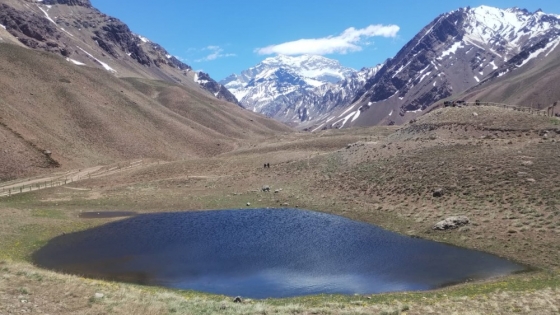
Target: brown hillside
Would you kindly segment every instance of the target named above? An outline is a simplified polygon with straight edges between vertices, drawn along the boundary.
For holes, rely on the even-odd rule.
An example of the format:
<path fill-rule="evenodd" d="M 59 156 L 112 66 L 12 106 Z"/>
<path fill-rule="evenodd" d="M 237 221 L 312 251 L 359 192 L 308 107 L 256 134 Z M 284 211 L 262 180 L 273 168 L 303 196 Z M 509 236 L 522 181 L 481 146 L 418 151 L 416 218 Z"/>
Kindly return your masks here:
<path fill-rule="evenodd" d="M 126 159 L 145 157 L 164 159 L 181 159 L 187 157 L 207 157 L 228 151 L 238 146 L 240 140 L 246 140 L 291 131 L 288 127 L 245 110 L 233 104 L 218 100 L 198 88 L 142 79 L 120 79 L 103 70 L 74 65 L 53 54 L 34 51 L 9 44 L 0 44 L 0 130 L 1 147 L 0 180 L 33 174 L 52 164 L 42 152 L 47 149 L 52 151 L 52 157 L 64 168 L 103 164 Z"/>
<path fill-rule="evenodd" d="M 544 109 L 549 105 L 556 101 L 560 100 L 560 52 L 554 51 L 540 62 L 532 62 L 533 66 L 524 67 L 513 71 L 501 77 L 492 80 L 483 85 L 474 87 L 463 94 L 463 98 L 467 100 L 473 101 L 477 99 L 487 102 L 496 102 Z M 560 112 L 560 108 L 556 108 L 556 112 Z"/>

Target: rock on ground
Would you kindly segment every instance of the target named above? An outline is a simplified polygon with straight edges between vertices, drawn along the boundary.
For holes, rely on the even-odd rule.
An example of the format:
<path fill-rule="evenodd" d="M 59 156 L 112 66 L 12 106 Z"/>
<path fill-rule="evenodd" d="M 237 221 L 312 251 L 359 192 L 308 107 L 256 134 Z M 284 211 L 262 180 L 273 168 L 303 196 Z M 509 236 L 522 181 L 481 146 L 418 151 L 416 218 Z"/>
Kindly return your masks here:
<path fill-rule="evenodd" d="M 454 229 L 467 224 L 469 223 L 469 219 L 465 216 L 453 216 L 445 219 L 435 224 L 433 227 L 434 230 L 443 230 Z"/>

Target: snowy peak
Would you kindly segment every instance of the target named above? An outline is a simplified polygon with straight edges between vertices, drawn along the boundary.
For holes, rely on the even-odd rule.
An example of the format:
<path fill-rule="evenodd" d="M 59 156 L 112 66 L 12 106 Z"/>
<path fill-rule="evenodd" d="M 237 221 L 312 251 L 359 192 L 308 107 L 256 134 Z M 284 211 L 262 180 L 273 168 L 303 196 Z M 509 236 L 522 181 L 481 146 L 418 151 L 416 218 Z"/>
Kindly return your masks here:
<path fill-rule="evenodd" d="M 244 107 L 290 124 L 298 125 L 303 128 L 315 120 L 319 119 L 335 108 L 348 105 L 369 78 L 375 75 L 381 66 L 373 68 L 364 68 L 359 71 L 343 66 L 336 60 L 314 55 L 289 56 L 283 55 L 276 56 L 267 58 L 255 66 L 243 71 L 238 75 L 234 74 L 219 82 L 233 93 Z"/>
<path fill-rule="evenodd" d="M 350 68 L 344 67 L 336 60 L 331 59 L 316 55 L 303 55 L 294 57 L 283 55 L 279 55 L 274 57 L 270 57 L 264 60 L 261 64 L 270 67 L 286 68 L 291 70 L 300 76 L 318 81 L 335 83 L 343 79 L 354 72 L 356 71 Z"/>
<path fill-rule="evenodd" d="M 521 51 L 523 45 L 531 39 L 544 35 L 552 31 L 560 30 L 559 16 L 544 13 L 540 10 L 533 13 L 516 7 L 507 9 L 502 9 L 486 6 L 480 6 L 472 9 L 467 8 L 466 13 L 465 24 L 463 28 L 465 32 L 464 40 L 470 44 L 488 46 L 501 45 L 505 46 L 503 52 L 509 57 Z"/>
<path fill-rule="evenodd" d="M 382 124 L 397 124 L 406 122 L 421 114 L 427 107 L 441 100 L 486 82 L 490 79 L 511 73 L 522 67 L 531 67 L 545 59 L 560 45 L 560 16 L 537 11 L 532 13 L 526 10 L 517 8 L 501 9 L 485 6 L 480 6 L 475 8 L 462 8 L 439 16 L 426 26 L 375 74 L 364 85 L 348 108 L 342 108 L 335 112 L 316 128 L 336 128 Z"/>
<path fill-rule="evenodd" d="M 246 107 L 255 111 L 275 115 L 276 111 L 264 108 L 279 97 L 296 92 L 302 94 L 329 83 L 339 82 L 357 73 L 354 69 L 342 66 L 338 61 L 320 56 L 314 55 L 288 56 L 284 55 L 279 55 L 267 58 L 255 66 L 243 71 L 239 75 L 233 74 L 220 82 L 235 95 L 238 100 Z"/>

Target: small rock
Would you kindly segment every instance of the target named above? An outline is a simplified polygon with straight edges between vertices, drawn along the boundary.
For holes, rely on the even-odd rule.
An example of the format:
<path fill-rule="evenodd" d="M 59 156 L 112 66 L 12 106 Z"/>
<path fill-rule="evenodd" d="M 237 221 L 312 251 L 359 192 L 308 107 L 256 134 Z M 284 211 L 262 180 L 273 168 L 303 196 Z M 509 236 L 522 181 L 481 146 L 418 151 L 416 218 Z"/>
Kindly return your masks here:
<path fill-rule="evenodd" d="M 243 301 L 243 300 L 240 296 L 236 296 L 233 300 L 234 303 L 242 303 Z"/>
<path fill-rule="evenodd" d="M 521 171 L 517 173 L 518 178 L 519 177 L 523 177 L 528 175 L 528 173 L 526 172 L 521 172 Z"/>
<path fill-rule="evenodd" d="M 533 162 L 531 161 L 522 161 L 522 162 L 521 164 L 525 166 L 529 166 L 533 165 Z"/>
<path fill-rule="evenodd" d="M 478 113 L 474 112 L 471 114 L 475 117 L 479 116 L 478 115 Z"/>
<path fill-rule="evenodd" d="M 98 293 L 100 292 L 94 294 L 94 298 L 99 299 L 103 298 L 104 296 L 104 294 L 102 293 Z"/>
<path fill-rule="evenodd" d="M 246 206 L 250 206 L 251 204 L 252 203 L 248 202 L 247 201 Z"/>
<path fill-rule="evenodd" d="M 280 191 L 281 190 L 277 189 L 273 192 L 275 193 L 279 193 Z"/>
<path fill-rule="evenodd" d="M 532 178 L 527 178 L 526 181 L 532 183 L 536 182 L 536 180 Z"/>
<path fill-rule="evenodd" d="M 443 230 L 454 229 L 467 224 L 471 221 L 465 216 L 453 216 L 445 219 L 435 224 L 433 227 L 434 230 Z"/>
<path fill-rule="evenodd" d="M 270 187 L 268 185 L 264 185 L 266 186 L 263 186 L 261 190 L 264 192 L 268 192 L 270 191 Z"/>
<path fill-rule="evenodd" d="M 438 188 L 433 191 L 433 197 L 442 197 L 444 193 L 443 188 Z"/>

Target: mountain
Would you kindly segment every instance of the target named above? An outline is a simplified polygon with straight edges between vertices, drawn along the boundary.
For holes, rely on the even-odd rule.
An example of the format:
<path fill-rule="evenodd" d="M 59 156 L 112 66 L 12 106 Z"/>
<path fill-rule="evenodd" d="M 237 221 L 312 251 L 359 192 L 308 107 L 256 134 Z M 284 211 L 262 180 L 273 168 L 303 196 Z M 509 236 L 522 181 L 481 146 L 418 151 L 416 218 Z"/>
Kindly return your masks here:
<path fill-rule="evenodd" d="M 348 104 L 354 97 L 355 93 L 369 77 L 375 74 L 378 68 L 365 68 L 359 71 L 341 65 L 338 61 L 315 55 L 305 55 L 294 57 L 282 55 L 268 58 L 255 66 L 243 71 L 240 75 L 234 74 L 219 82 L 235 95 L 242 105 L 251 110 L 262 113 L 281 121 L 297 125 L 302 125 L 327 112 L 334 108 Z"/>
<path fill-rule="evenodd" d="M 64 57 L 69 63 L 101 68 L 119 77 L 136 77 L 162 80 L 182 84 L 193 84 L 196 74 L 191 67 L 170 54 L 161 46 L 140 35 L 133 33 L 126 24 L 115 18 L 106 15 L 94 8 L 88 0 L 0 0 L 0 42 L 19 42 L 30 48 L 55 53 Z M 233 95 L 215 81 L 206 75 L 205 84 L 200 85 L 217 98 L 239 104 Z"/>
<path fill-rule="evenodd" d="M 484 81 L 456 96 L 467 101 L 483 100 L 483 101 L 517 105 L 544 110 L 554 102 L 560 101 L 560 49 L 550 50 L 550 42 L 543 41 L 541 45 L 536 45 L 520 54 L 518 58 L 513 58 L 490 74 Z M 556 106 L 555 113 L 560 113 L 560 107 Z"/>
<path fill-rule="evenodd" d="M 55 54 L 30 49 L 7 43 L 0 43 L 0 87 L 0 181 L 48 172 L 54 167 L 64 170 L 94 166 L 141 158 L 172 160 L 196 157 L 209 157 L 230 151 L 248 141 L 259 141 L 277 134 L 292 131 L 287 126 L 222 100 L 217 99 L 193 83 L 189 85 L 139 78 L 119 78 L 104 69 L 76 65 Z M 50 155 L 43 154 L 47 150 L 52 151 Z"/>
<path fill-rule="evenodd" d="M 381 65 L 356 71 L 342 67 L 337 61 L 318 56 L 303 55 L 298 57 L 278 56 L 269 58 L 238 75 L 234 74 L 220 82 L 232 92 L 245 107 L 306 130 L 313 130 L 384 124 L 402 124 L 421 114 L 432 104 L 476 86 L 483 86 L 496 77 L 502 76 L 509 72 L 520 73 L 519 69 L 529 69 L 550 55 L 560 42 L 560 16 L 537 11 L 533 12 L 517 8 L 501 9 L 485 6 L 462 8 L 439 16 L 426 26 L 393 57 Z"/>
<path fill-rule="evenodd" d="M 491 78 L 503 75 L 507 72 L 520 72 L 516 69 L 533 67 L 543 60 L 552 58 L 551 52 L 555 50 L 560 42 L 560 16 L 537 11 L 532 13 L 519 8 L 501 9 L 485 6 L 474 8 L 462 8 L 439 16 L 423 29 L 397 53 L 395 57 L 388 60 L 376 74 L 368 80 L 356 96 L 351 105 L 336 111 L 316 122 L 313 128 L 336 128 L 382 124 L 403 123 L 421 114 L 433 103 L 479 85 L 484 85 Z"/>

